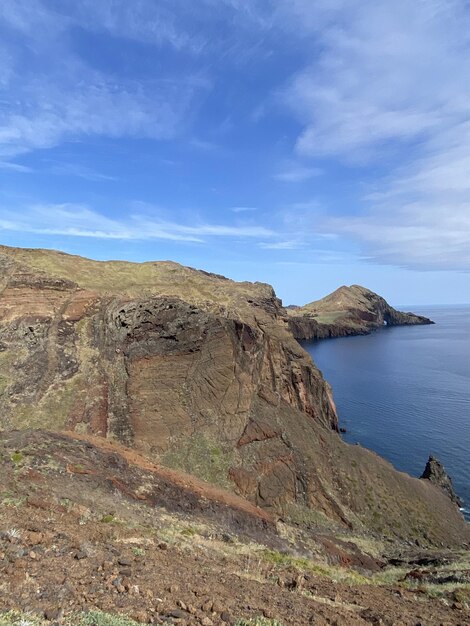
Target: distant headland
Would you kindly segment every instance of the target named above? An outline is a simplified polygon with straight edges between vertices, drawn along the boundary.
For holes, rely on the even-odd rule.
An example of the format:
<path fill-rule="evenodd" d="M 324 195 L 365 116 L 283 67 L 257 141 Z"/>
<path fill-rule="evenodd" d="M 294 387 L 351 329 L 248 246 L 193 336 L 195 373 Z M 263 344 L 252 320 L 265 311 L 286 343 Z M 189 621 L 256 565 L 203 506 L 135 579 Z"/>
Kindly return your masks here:
<path fill-rule="evenodd" d="M 294 306 L 287 307 L 290 330 L 298 340 L 306 340 L 368 334 L 386 325 L 391 326 L 422 325 L 435 324 L 431 319 L 411 313 L 398 311 L 389 305 L 385 299 L 367 288 L 357 285 L 342 286 L 330 294 L 323 298 L 300 307 Z"/>

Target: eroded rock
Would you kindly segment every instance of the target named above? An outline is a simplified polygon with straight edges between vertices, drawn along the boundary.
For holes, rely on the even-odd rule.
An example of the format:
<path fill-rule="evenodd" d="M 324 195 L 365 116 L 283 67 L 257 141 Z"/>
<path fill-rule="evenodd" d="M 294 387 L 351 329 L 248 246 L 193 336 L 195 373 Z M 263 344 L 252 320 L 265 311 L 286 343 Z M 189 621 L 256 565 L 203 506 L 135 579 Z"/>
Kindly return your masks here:
<path fill-rule="evenodd" d="M 451 478 L 447 473 L 444 467 L 438 459 L 431 455 L 428 460 L 424 471 L 420 478 L 429 481 L 438 487 L 458 506 L 462 506 L 462 502 L 456 493 Z"/>

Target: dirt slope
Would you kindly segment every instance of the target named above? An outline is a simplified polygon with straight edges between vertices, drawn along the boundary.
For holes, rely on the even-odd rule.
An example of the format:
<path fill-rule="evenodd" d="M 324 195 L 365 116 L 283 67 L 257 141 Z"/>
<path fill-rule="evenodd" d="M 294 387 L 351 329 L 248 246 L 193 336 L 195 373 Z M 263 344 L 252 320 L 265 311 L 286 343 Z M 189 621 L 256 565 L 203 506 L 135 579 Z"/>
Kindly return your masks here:
<path fill-rule="evenodd" d="M 269 516 L 229 493 L 183 475 L 159 468 L 133 451 L 102 440 L 36 431 L 18 431 L 0 434 L 0 610 L 17 610 L 23 614 L 25 623 L 78 623 L 88 615 L 88 625 L 96 610 L 129 616 L 139 623 L 221 626 L 257 616 L 279 620 L 282 626 L 387 624 L 398 626 L 422 624 L 466 624 L 470 618 L 470 568 L 469 553 L 417 552 L 404 544 L 399 548 L 349 532 L 341 541 L 321 526 L 312 526 L 308 533 L 284 524 L 275 524 Z M 11 618 L 0 616 L 0 623 L 11 625 Z"/>

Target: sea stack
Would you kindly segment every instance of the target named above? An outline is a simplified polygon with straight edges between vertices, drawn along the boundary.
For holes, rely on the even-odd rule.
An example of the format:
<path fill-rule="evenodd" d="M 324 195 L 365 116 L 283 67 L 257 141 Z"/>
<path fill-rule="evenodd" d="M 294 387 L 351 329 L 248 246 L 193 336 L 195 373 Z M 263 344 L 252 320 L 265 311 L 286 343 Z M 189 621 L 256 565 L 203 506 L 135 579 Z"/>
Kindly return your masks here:
<path fill-rule="evenodd" d="M 456 493 L 453 486 L 452 480 L 439 460 L 434 457 L 435 456 L 430 455 L 423 473 L 420 478 L 428 480 L 432 483 L 437 486 L 456 504 L 460 507 L 462 506 L 462 502 Z"/>

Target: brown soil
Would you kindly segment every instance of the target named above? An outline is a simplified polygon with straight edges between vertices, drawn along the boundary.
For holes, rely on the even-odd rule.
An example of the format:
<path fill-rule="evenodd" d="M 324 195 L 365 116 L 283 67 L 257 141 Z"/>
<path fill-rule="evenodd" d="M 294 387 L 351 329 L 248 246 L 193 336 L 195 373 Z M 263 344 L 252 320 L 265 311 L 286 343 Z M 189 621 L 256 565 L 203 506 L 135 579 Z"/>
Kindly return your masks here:
<path fill-rule="evenodd" d="M 165 506 L 171 509 L 177 506 L 183 497 L 188 501 L 190 495 L 198 504 L 197 509 L 206 511 L 211 504 L 217 507 L 225 507 L 233 511 L 237 512 L 247 520 L 253 520 L 253 524 L 259 524 L 259 528 L 265 530 L 270 527 L 273 532 L 276 518 L 264 510 L 251 504 L 246 500 L 232 493 L 200 480 L 189 474 L 158 466 L 138 453 L 115 442 L 92 436 L 82 435 L 72 432 L 64 432 L 65 436 L 75 441 L 81 441 L 89 443 L 97 450 L 118 455 L 127 461 L 130 466 L 150 472 L 157 479 L 179 493 L 166 499 Z M 96 473 L 102 474 L 104 468 L 101 466 L 96 469 Z M 60 438 L 62 436 L 49 434 L 50 437 Z M 148 500 L 143 496 L 139 496 L 138 500 Z"/>
<path fill-rule="evenodd" d="M 70 612 L 96 608 L 111 613 L 123 613 L 142 623 L 221 626 L 239 619 L 264 615 L 287 625 L 328 624 L 453 625 L 470 623 L 470 610 L 450 593 L 439 599 L 430 598 L 418 584 L 414 592 L 397 585 L 377 586 L 370 571 L 382 565 L 364 552 L 362 562 L 350 544 L 312 533 L 309 558 L 299 559 L 301 546 L 278 533 L 272 519 L 234 496 L 174 472 L 163 471 L 136 454 L 106 442 L 38 432 L 3 433 L 0 442 L 0 464 L 2 483 L 0 490 L 0 608 L 36 612 L 57 623 Z M 323 558 L 316 563 L 310 550 L 316 541 Z M 344 563 L 350 567 L 326 568 L 328 562 Z M 420 571 L 418 556 L 410 565 L 410 571 Z M 430 561 L 420 557 L 428 576 Z M 351 563 L 362 571 L 362 578 L 351 567 Z"/>

